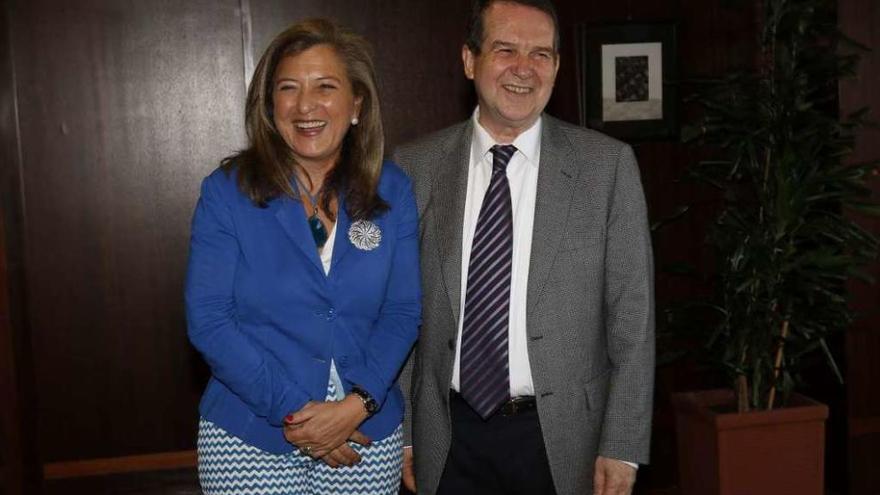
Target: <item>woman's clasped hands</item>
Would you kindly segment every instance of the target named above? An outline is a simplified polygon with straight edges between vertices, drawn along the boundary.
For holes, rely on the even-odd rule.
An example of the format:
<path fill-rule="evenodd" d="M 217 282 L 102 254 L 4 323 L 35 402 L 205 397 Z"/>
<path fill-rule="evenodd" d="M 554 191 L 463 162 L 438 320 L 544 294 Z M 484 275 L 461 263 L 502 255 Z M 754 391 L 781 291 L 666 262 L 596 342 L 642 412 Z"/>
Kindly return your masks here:
<path fill-rule="evenodd" d="M 369 446 L 372 440 L 356 429 L 368 416 L 362 401 L 357 396 L 349 395 L 339 402 L 309 402 L 302 409 L 285 417 L 283 430 L 286 440 L 298 448 L 302 453 L 323 461 L 331 467 L 350 466 L 360 461 L 361 457 L 346 441 L 351 441 L 364 446 Z"/>

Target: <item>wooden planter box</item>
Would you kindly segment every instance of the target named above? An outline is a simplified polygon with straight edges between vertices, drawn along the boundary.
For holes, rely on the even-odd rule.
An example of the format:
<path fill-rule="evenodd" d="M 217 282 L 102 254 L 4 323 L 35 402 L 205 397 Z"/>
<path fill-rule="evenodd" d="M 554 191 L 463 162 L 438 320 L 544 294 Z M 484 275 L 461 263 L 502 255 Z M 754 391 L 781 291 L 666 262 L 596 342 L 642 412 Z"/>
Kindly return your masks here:
<path fill-rule="evenodd" d="M 822 495 L 824 491 L 824 467 L 825 421 L 829 415 L 827 406 L 801 395 L 793 395 L 787 408 L 736 414 L 734 393 L 727 389 L 677 394 L 672 399 L 675 410 L 681 495 Z M 720 412 L 733 408 L 734 412 Z"/>

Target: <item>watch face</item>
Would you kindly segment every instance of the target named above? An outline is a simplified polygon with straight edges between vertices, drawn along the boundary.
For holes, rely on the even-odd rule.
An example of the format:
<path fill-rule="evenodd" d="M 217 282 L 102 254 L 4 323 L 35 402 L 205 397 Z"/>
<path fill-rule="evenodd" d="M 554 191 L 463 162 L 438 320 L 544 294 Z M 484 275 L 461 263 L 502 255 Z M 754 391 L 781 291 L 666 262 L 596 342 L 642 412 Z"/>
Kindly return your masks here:
<path fill-rule="evenodd" d="M 377 403 L 371 396 L 367 395 L 365 404 L 366 408 L 369 413 L 375 413 L 378 407 Z"/>

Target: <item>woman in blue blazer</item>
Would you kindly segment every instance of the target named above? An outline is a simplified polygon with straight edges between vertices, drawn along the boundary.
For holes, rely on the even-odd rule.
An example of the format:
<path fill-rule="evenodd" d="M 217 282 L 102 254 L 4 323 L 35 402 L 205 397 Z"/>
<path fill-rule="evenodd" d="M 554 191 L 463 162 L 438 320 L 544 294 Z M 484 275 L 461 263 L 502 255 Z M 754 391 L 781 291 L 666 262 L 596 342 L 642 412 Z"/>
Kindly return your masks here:
<path fill-rule="evenodd" d="M 409 180 L 394 164 L 382 161 L 383 136 L 373 64 L 365 40 L 327 20 L 310 20 L 292 26 L 275 38 L 262 57 L 248 91 L 246 113 L 249 148 L 225 160 L 221 167 L 204 180 L 193 220 L 191 246 L 185 294 L 189 337 L 210 366 L 212 376 L 201 401 L 198 447 L 200 480 L 205 493 L 397 493 L 400 475 L 403 399 L 395 380 L 416 337 L 420 311 L 417 212 Z"/>

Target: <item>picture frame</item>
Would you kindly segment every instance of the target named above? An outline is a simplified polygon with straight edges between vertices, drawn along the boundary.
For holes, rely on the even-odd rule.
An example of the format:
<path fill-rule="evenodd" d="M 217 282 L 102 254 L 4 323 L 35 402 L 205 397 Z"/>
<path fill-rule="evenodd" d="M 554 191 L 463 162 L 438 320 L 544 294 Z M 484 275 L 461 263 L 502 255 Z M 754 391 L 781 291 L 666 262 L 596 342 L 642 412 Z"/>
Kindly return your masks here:
<path fill-rule="evenodd" d="M 678 110 L 677 23 L 671 22 L 638 23 L 628 22 L 608 24 L 581 24 L 576 27 L 576 53 L 579 114 L 580 124 L 620 139 L 636 141 L 679 138 Z"/>

